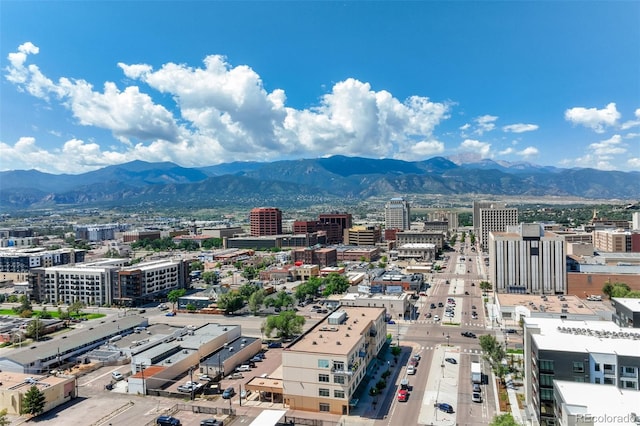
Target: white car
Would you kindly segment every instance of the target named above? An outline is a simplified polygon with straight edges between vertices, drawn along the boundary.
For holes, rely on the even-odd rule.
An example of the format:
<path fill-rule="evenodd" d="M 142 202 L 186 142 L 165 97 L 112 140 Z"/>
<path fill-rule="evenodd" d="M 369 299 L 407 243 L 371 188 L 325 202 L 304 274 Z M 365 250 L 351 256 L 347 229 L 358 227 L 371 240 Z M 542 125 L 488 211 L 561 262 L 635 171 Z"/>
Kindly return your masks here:
<path fill-rule="evenodd" d="M 241 365 L 238 367 L 236 369 L 237 372 L 244 372 L 251 371 L 251 369 L 250 365 L 248 365 L 244 364 L 246 365 Z"/>
<path fill-rule="evenodd" d="M 416 369 L 413 365 L 409 365 L 407 368 L 407 375 L 415 375 L 416 373 Z"/>
<path fill-rule="evenodd" d="M 438 315 L 435 315 L 433 318 L 435 322 L 439 321 L 440 319 Z"/>
<path fill-rule="evenodd" d="M 124 379 L 124 375 L 121 373 L 117 371 L 113 371 L 115 372 L 112 372 L 112 377 L 113 379 L 118 381 Z"/>

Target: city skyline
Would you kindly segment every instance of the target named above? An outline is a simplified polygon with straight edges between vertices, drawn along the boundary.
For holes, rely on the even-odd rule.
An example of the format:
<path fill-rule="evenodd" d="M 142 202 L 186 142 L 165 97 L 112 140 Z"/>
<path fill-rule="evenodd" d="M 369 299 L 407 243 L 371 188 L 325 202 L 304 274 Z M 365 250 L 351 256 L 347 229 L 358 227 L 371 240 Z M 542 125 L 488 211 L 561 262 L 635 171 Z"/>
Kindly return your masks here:
<path fill-rule="evenodd" d="M 640 4 L 631 2 L 254 2 L 3 2 L 0 7 L 2 75 L 0 86 L 0 170 L 33 169 L 51 173 L 80 173 L 137 159 L 151 162 L 170 161 L 189 168 L 237 161 L 268 161 L 341 155 L 416 161 L 441 156 L 466 161 L 486 159 L 570 168 L 581 167 L 627 171 L 640 170 L 640 30 Z"/>

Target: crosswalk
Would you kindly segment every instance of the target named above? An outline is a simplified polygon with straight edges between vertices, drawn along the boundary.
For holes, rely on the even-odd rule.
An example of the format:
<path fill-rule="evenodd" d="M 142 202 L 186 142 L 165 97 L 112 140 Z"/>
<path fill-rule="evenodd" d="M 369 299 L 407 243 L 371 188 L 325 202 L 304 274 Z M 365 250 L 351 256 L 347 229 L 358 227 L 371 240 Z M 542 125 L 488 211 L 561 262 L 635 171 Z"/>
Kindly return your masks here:
<path fill-rule="evenodd" d="M 444 319 L 444 323 L 441 321 L 435 321 L 431 319 L 420 319 L 422 320 L 418 320 L 411 322 L 414 324 L 434 324 L 447 325 L 449 321 L 445 320 Z M 486 326 L 483 322 L 479 322 L 475 323 L 476 322 L 457 323 L 453 322 L 456 324 L 460 326 L 483 328 Z"/>
<path fill-rule="evenodd" d="M 461 348 L 452 346 L 446 349 L 448 351 L 454 350 L 453 351 L 461 353 L 470 354 L 482 355 L 483 351 L 481 349 L 477 349 Z M 440 348 L 439 344 L 432 346 L 423 346 L 419 349 L 422 351 L 432 351 Z"/>

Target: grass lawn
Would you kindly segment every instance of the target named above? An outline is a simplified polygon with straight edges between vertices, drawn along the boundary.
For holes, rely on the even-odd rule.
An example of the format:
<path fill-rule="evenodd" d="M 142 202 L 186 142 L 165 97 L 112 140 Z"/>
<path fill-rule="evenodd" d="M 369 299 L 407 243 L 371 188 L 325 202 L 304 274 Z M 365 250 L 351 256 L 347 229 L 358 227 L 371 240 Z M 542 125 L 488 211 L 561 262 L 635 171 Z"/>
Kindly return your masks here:
<path fill-rule="evenodd" d="M 71 318 L 87 318 L 88 320 L 100 318 L 107 316 L 105 314 L 95 313 L 84 313 L 77 316 L 75 315 L 71 315 Z M 11 309 L 0 309 L 0 315 L 19 316 Z M 53 310 L 46 310 L 51 316 L 53 318 L 59 318 L 59 314 L 57 309 Z M 35 316 L 42 311 L 36 310 L 33 311 L 34 314 L 33 317 L 37 317 Z"/>

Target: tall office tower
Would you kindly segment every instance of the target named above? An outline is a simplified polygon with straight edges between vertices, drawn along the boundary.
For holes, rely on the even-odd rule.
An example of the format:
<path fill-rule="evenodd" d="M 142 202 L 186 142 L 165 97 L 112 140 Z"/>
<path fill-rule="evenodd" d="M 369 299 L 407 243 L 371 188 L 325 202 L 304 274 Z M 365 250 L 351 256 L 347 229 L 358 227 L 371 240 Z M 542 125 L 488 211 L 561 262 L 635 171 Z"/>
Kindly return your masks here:
<path fill-rule="evenodd" d="M 494 207 L 497 205 L 493 204 L 486 208 L 479 208 L 479 231 L 475 231 L 480 235 L 480 242 L 482 249 L 486 251 L 488 247 L 489 237 L 489 232 L 504 232 L 507 226 L 513 226 L 518 225 L 518 212 L 517 208 L 506 208 L 502 203 L 501 207 Z"/>
<path fill-rule="evenodd" d="M 343 242 L 344 231 L 352 227 L 353 226 L 352 219 L 352 215 L 349 213 L 331 212 L 333 213 L 319 214 L 319 220 L 320 224 L 319 228 L 327 232 L 327 244 L 338 244 Z"/>
<path fill-rule="evenodd" d="M 410 229 L 410 210 L 409 203 L 402 198 L 392 198 L 385 206 L 385 229 L 395 229 L 406 230 Z"/>
<path fill-rule="evenodd" d="M 488 245 L 490 270 L 490 280 L 497 292 L 506 293 L 537 294 L 566 294 L 566 262 L 565 243 L 562 236 L 549 232 L 545 232 L 540 224 L 522 224 L 516 226 L 508 226 L 505 232 L 490 232 Z"/>
<path fill-rule="evenodd" d="M 278 208 L 268 207 L 253 208 L 250 213 L 250 218 L 251 236 L 261 236 L 278 235 L 282 234 L 282 213 Z"/>
<path fill-rule="evenodd" d="M 481 209 L 500 208 L 504 208 L 507 206 L 503 203 L 481 202 L 473 201 L 473 226 L 475 234 L 480 234 L 481 221 L 480 212 Z"/>
<path fill-rule="evenodd" d="M 632 215 L 632 230 L 640 230 L 640 212 L 634 212 Z"/>

